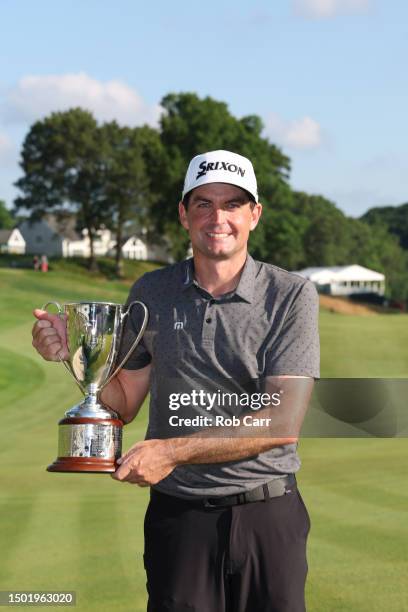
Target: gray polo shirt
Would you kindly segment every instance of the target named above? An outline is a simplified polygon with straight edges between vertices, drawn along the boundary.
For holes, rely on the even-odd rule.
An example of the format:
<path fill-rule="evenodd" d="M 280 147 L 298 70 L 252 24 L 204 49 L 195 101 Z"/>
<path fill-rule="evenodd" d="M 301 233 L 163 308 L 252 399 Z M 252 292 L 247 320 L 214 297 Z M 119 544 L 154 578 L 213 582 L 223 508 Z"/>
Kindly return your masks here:
<path fill-rule="evenodd" d="M 177 437 L 198 431 L 206 422 L 187 427 L 169 426 L 170 416 L 185 417 L 210 416 L 208 407 L 184 405 L 175 411 L 169 408 L 169 397 L 177 393 L 203 389 L 254 390 L 266 376 L 287 375 L 319 378 L 318 298 L 314 285 L 301 277 L 272 265 L 256 261 L 248 255 L 239 283 L 235 291 L 215 298 L 199 286 L 194 278 L 194 264 L 192 259 L 146 274 L 132 286 L 128 301 L 141 299 L 149 309 L 149 322 L 142 341 L 125 365 L 125 369 L 139 369 L 152 362 L 149 422 L 146 439 Z M 249 458 L 220 464 L 179 465 L 170 475 L 155 486 L 158 491 L 186 498 L 229 495 L 249 490 L 284 474 L 296 472 L 301 467 L 295 444 L 288 444 Z M 125 330 L 123 346 L 124 351 L 140 325 L 140 314 L 135 307 Z M 237 406 L 226 407 L 213 406 L 211 413 L 233 415 Z"/>

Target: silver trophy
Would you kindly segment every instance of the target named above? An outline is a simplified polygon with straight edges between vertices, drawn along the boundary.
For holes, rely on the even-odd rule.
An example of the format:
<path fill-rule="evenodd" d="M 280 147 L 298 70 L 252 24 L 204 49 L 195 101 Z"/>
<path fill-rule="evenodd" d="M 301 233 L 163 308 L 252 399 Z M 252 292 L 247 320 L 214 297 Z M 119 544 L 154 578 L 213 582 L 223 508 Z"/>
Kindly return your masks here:
<path fill-rule="evenodd" d="M 132 301 L 126 310 L 119 304 L 103 302 L 85 302 L 65 304 L 63 310 L 57 302 L 47 302 L 44 309 L 53 303 L 58 309 L 59 315 L 65 319 L 69 357 L 67 361 L 61 361 L 70 373 L 85 396 L 84 400 L 67 411 L 64 418 L 59 422 L 59 434 L 58 457 L 46 470 L 55 472 L 113 472 L 117 469 L 115 463 L 121 454 L 122 430 L 123 423 L 115 412 L 100 402 L 100 394 L 102 390 L 120 370 L 140 341 L 147 325 L 149 311 L 141 301 Z M 126 355 L 116 367 L 116 360 L 119 350 L 124 322 L 130 311 L 136 305 L 143 309 L 144 315 L 142 326 Z"/>

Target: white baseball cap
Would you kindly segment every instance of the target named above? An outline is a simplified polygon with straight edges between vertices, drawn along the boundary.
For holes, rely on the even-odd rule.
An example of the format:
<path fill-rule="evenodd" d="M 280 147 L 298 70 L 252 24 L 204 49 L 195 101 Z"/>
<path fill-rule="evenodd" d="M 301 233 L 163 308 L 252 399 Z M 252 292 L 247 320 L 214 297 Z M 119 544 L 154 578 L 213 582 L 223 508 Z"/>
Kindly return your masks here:
<path fill-rule="evenodd" d="M 188 192 L 197 187 L 205 184 L 218 182 L 231 184 L 239 187 L 247 191 L 258 203 L 258 196 L 256 176 L 251 161 L 245 157 L 233 152 L 222 150 L 217 150 L 198 155 L 193 158 L 190 163 L 187 170 L 182 195 L 182 200 Z"/>

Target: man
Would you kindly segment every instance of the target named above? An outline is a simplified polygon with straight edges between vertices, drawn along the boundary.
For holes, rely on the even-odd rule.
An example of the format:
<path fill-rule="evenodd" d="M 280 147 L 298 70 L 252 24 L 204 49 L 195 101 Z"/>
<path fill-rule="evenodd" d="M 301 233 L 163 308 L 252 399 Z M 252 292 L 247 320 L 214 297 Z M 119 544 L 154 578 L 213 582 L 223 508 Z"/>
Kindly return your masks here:
<path fill-rule="evenodd" d="M 128 300 L 143 299 L 151 314 L 143 340 L 123 369 L 102 393 L 102 401 L 119 413 L 125 424 L 133 420 L 150 388 L 150 415 L 146 440 L 135 444 L 119 461 L 120 465 L 113 477 L 119 481 L 153 487 L 145 521 L 145 564 L 149 597 L 148 611 L 247 612 L 303 612 L 306 572 L 306 540 L 311 523 L 293 477 L 300 464 L 296 449 L 298 435 L 314 378 L 319 376 L 316 291 L 310 282 L 273 266 L 252 260 L 247 251 L 248 238 L 260 219 L 262 207 L 258 201 L 257 184 L 251 161 L 229 151 L 214 151 L 194 157 L 188 168 L 179 210 L 180 220 L 191 239 L 194 258 L 145 275 L 133 286 Z M 254 381 L 288 399 L 278 407 L 266 406 L 260 413 L 270 415 L 269 426 L 260 426 L 254 435 L 244 435 L 245 410 L 235 415 L 236 406 L 224 408 L 218 394 L 217 410 L 236 417 L 239 427 L 217 427 L 191 428 L 187 419 L 172 432 L 169 397 L 175 389 L 189 389 L 191 401 L 182 403 L 186 417 L 209 415 L 209 407 L 195 403 L 203 383 L 243 387 Z M 33 328 L 33 344 L 46 359 L 67 358 L 64 325 L 56 317 L 42 311 L 34 311 L 39 320 Z"/>

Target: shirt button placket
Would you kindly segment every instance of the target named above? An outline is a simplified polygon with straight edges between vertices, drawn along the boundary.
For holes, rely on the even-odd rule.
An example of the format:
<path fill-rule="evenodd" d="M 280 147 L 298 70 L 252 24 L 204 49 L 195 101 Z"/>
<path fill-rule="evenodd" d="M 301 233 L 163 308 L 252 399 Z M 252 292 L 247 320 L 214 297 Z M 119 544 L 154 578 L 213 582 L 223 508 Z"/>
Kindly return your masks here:
<path fill-rule="evenodd" d="M 204 314 L 204 317 L 202 329 L 202 341 L 204 345 L 214 345 L 215 325 L 215 321 L 216 321 L 214 308 L 215 308 L 213 300 L 209 300 L 207 303 Z"/>

